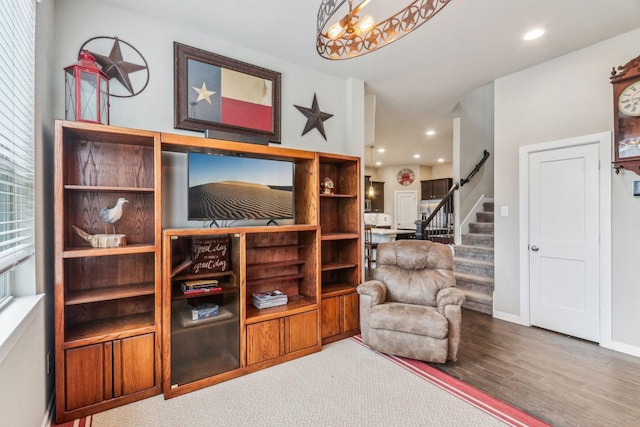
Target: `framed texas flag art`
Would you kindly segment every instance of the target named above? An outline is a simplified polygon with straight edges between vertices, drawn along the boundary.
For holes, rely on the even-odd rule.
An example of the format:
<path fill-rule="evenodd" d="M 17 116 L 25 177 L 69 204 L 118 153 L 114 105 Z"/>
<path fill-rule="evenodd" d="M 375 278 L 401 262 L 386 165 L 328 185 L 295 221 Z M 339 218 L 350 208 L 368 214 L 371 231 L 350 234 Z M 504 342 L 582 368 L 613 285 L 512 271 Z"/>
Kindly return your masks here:
<path fill-rule="evenodd" d="M 174 42 L 175 80 L 175 128 L 199 131 L 214 131 L 244 135 L 279 144 L 281 138 L 280 123 L 280 73 Z"/>

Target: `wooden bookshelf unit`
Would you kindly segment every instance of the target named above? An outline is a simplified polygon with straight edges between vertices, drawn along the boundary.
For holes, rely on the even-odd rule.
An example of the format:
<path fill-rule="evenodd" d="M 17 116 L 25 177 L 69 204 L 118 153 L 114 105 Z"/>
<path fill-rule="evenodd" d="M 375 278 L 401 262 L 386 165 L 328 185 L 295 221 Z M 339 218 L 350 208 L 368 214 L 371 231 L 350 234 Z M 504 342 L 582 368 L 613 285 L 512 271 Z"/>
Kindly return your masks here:
<path fill-rule="evenodd" d="M 334 191 L 330 194 L 319 194 L 318 215 L 321 228 L 321 260 L 322 332 L 323 345 L 359 333 L 359 300 L 356 288 L 361 281 L 362 261 L 361 235 L 362 217 L 360 171 L 360 159 L 356 157 L 323 153 L 317 153 L 319 179 L 330 178 L 334 183 Z"/>
<path fill-rule="evenodd" d="M 160 324 L 161 320 L 160 279 L 160 142 L 158 133 L 74 122 L 56 121 L 54 154 L 55 218 L 54 242 L 55 250 L 55 284 L 56 420 L 60 423 L 157 394 L 161 391 Z M 125 247 L 96 248 L 80 237 L 73 226 L 91 235 L 113 232 L 113 227 L 100 219 L 100 209 L 113 206 L 120 197 L 127 199 L 122 217 L 115 225 L 116 232 L 126 235 L 128 243 Z"/>
<path fill-rule="evenodd" d="M 357 285 L 361 281 L 362 261 L 361 237 L 360 158 L 230 141 L 56 120 L 55 151 L 55 220 L 56 422 L 61 423 L 162 392 L 169 398 L 316 352 L 322 349 L 322 344 L 359 332 Z M 228 154 L 291 161 L 294 165 L 294 219 L 279 224 L 202 228 L 171 227 L 171 214 L 163 218 L 161 182 L 164 178 L 163 160 L 184 156 L 193 151 L 216 154 Z M 229 247 L 222 269 L 195 269 L 194 242 L 222 239 Z M 73 226 L 91 235 L 120 233 L 126 236 L 126 245 L 119 247 L 92 247 Z M 278 289 L 288 296 L 285 305 L 259 309 L 252 304 L 252 294 Z M 105 224 L 100 215 L 101 209 L 114 206 L 118 198 L 126 198 L 121 219 L 114 224 Z M 216 286 L 200 293 L 185 287 L 194 280 L 217 281 Z M 320 181 L 328 175 L 336 184 L 336 194 L 320 194 Z M 197 318 L 204 306 L 219 311 L 211 317 Z"/>

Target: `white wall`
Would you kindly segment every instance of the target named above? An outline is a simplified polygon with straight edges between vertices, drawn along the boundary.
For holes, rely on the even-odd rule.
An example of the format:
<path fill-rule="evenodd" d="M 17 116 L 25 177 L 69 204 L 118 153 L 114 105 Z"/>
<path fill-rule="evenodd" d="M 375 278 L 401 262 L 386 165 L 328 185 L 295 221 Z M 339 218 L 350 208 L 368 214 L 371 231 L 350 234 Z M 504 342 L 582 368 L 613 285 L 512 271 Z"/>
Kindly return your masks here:
<path fill-rule="evenodd" d="M 139 50 L 148 63 L 150 71 L 149 86 L 140 94 L 131 98 L 111 98 L 111 125 L 169 132 L 203 135 L 199 133 L 174 129 L 174 76 L 173 45 L 174 41 L 282 73 L 281 108 L 282 146 L 308 150 L 340 153 L 362 156 L 364 143 L 364 130 L 360 141 L 351 141 L 353 134 L 348 132 L 348 124 L 352 117 L 351 107 L 364 119 L 364 99 L 350 100 L 352 82 L 327 75 L 262 54 L 171 23 L 165 23 L 120 9 L 96 0 L 65 0 L 56 2 L 56 56 L 51 66 L 55 73 L 54 98 L 56 102 L 54 114 L 56 118 L 64 118 L 63 68 L 76 62 L 78 50 L 85 41 L 95 36 L 117 36 Z M 334 115 L 324 123 L 327 141 L 315 129 L 301 137 L 307 119 L 293 105 L 311 106 L 315 92 L 321 110 Z"/>
<path fill-rule="evenodd" d="M 489 152 L 490 156 L 475 176 L 467 183 L 458 190 L 459 208 L 457 212 L 458 219 L 463 220 L 467 216 L 482 194 L 489 198 L 493 197 L 494 185 L 494 87 L 492 83 L 465 94 L 458 103 L 454 112 L 454 116 L 459 118 L 460 122 L 459 135 L 459 150 L 460 154 L 458 168 L 458 174 L 461 179 L 466 178 L 482 158 L 485 149 Z"/>
<path fill-rule="evenodd" d="M 32 427 L 41 425 L 44 419 L 48 396 L 46 384 L 45 361 L 45 342 L 44 338 L 45 330 L 45 308 L 44 299 L 40 296 L 30 296 L 18 301 L 12 301 L 10 306 L 4 308 L 1 317 L 0 322 L 5 328 L 14 326 L 12 321 L 24 315 L 23 309 L 28 308 L 28 314 L 23 318 L 7 340 L 0 340 L 2 344 L 0 355 L 0 425 L 16 427 Z M 0 338 L 5 338 L 4 334 L 8 332 L 3 329 L 0 333 Z"/>
<path fill-rule="evenodd" d="M 496 210 L 508 205 L 509 217 L 497 216 L 495 226 L 495 283 L 494 310 L 519 317 L 519 269 L 518 222 L 518 150 L 521 146 L 613 130 L 613 96 L 609 78 L 612 67 L 624 64 L 639 54 L 640 28 L 633 31 L 502 78 L 495 81 L 495 200 Z M 633 198 L 631 191 L 632 181 L 640 179 L 636 173 L 625 171 L 616 176 L 612 169 L 612 308 L 612 341 L 631 346 L 640 346 L 640 311 L 637 306 L 640 296 L 637 269 L 637 242 L 640 235 L 640 199 Z M 600 165 L 610 169 L 612 165 Z"/>

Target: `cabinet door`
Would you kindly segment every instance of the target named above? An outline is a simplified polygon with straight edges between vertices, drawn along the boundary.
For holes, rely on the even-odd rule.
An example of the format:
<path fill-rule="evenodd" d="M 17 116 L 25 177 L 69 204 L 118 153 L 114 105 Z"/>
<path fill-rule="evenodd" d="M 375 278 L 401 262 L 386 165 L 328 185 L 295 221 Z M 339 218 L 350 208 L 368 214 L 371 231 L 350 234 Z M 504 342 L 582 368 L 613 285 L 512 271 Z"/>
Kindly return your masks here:
<path fill-rule="evenodd" d="M 321 319 L 322 337 L 323 339 L 340 333 L 340 319 L 341 315 L 340 310 L 339 297 L 330 297 L 322 299 Z"/>
<path fill-rule="evenodd" d="M 254 324 L 248 325 L 246 329 L 247 341 L 247 365 L 253 364 L 278 357 L 285 351 L 281 350 L 280 323 L 280 318 L 268 321 L 261 322 Z"/>
<path fill-rule="evenodd" d="M 342 296 L 343 308 L 343 332 L 359 329 L 359 295 L 356 293 L 346 295 Z"/>
<path fill-rule="evenodd" d="M 428 200 L 434 198 L 433 191 L 433 181 L 431 180 L 427 180 L 425 181 L 421 181 L 421 200 Z"/>
<path fill-rule="evenodd" d="M 432 193 L 433 191 L 434 198 L 442 198 L 446 196 L 452 184 L 452 179 L 446 178 L 442 178 L 444 179 L 439 179 L 433 180 L 433 188 Z"/>
<path fill-rule="evenodd" d="M 155 366 L 154 343 L 154 334 L 143 335 L 124 339 L 114 342 L 114 397 L 125 395 L 155 387 Z"/>
<path fill-rule="evenodd" d="M 285 318 L 285 343 L 286 353 L 288 353 L 314 346 L 318 343 L 318 323 L 317 311 L 312 311 L 290 316 Z"/>
<path fill-rule="evenodd" d="M 110 363 L 111 359 L 111 345 L 96 344 L 89 346 L 66 350 L 65 355 L 65 403 L 65 409 L 69 411 L 101 402 L 110 397 L 111 371 Z M 105 391 L 105 384 L 109 386 Z M 107 390 L 109 396 L 105 396 Z"/>

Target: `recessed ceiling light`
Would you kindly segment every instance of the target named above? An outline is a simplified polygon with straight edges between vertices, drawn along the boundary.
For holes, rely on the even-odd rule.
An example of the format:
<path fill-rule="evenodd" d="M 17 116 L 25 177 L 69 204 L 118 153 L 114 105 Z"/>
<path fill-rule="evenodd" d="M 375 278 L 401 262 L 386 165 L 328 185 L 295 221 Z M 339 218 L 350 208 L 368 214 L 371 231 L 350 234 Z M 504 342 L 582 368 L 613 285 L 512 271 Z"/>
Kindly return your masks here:
<path fill-rule="evenodd" d="M 414 153 L 413 158 L 420 158 L 420 155 L 419 154 L 415 154 Z"/>
<path fill-rule="evenodd" d="M 436 131 L 434 130 L 428 130 L 426 133 L 426 135 L 431 136 L 435 135 L 436 133 Z"/>
<path fill-rule="evenodd" d="M 384 153 L 385 151 L 385 149 L 383 148 L 379 148 L 377 151 L 380 153 Z"/>
<path fill-rule="evenodd" d="M 442 158 L 438 158 L 437 161 L 441 163 L 442 162 L 444 162 L 444 159 Z"/>
<path fill-rule="evenodd" d="M 541 28 L 537 28 L 526 33 L 523 37 L 524 40 L 529 41 L 534 40 L 542 36 L 545 32 L 545 30 Z"/>
<path fill-rule="evenodd" d="M 382 162 L 381 161 L 377 161 L 376 160 L 375 165 L 378 166 L 382 165 Z"/>

